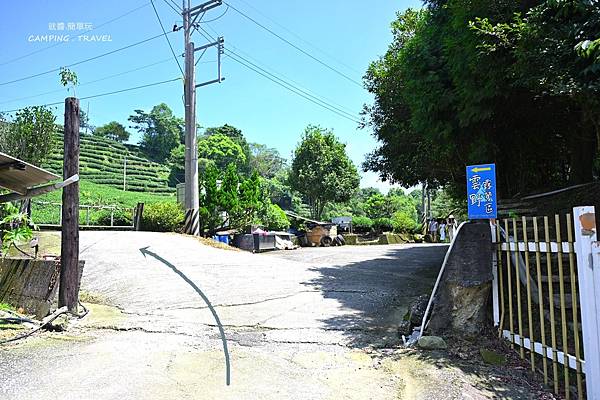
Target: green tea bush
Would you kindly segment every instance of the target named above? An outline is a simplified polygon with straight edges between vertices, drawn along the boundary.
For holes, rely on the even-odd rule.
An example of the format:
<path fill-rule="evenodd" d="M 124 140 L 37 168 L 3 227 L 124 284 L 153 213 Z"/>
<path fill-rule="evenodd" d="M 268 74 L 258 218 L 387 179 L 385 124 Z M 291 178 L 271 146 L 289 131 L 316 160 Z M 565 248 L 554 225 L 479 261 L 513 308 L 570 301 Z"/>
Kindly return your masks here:
<path fill-rule="evenodd" d="M 131 226 L 133 219 L 133 209 L 126 209 L 118 208 L 113 211 L 113 226 Z M 111 226 L 111 211 L 108 209 L 103 209 L 97 217 L 97 224 L 104 226 Z"/>
<path fill-rule="evenodd" d="M 145 207 L 142 216 L 142 221 L 141 228 L 146 231 L 165 232 L 169 232 L 180 231 L 183 225 L 184 219 L 184 212 L 178 203 L 174 202 L 157 202 L 159 203 L 147 204 Z"/>

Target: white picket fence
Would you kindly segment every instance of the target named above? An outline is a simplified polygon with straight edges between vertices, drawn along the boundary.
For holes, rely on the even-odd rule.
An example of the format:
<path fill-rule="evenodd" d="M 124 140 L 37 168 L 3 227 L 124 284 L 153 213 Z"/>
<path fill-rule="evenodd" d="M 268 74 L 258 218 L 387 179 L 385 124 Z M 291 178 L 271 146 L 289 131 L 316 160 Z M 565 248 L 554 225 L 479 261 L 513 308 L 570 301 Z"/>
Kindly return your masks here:
<path fill-rule="evenodd" d="M 597 240 L 597 231 L 594 207 L 575 207 L 573 211 L 573 230 L 569 224 L 569 239 L 565 242 L 561 241 L 559 219 L 557 215 L 558 238 L 552 242 L 548 237 L 548 220 L 544 221 L 546 225 L 545 239 L 540 241 L 535 218 L 535 239 L 527 237 L 526 220 L 511 219 L 513 232 L 508 220 L 504 220 L 504 230 L 501 222 L 492 226 L 492 238 L 497 247 L 494 253 L 493 310 L 494 324 L 501 329 L 500 334 L 519 349 L 523 358 L 526 350 L 530 352 L 532 368 L 536 368 L 534 353 L 551 360 L 553 371 L 554 392 L 558 392 L 559 379 L 556 365 L 561 364 L 577 372 L 578 397 L 582 398 L 582 378 L 584 374 L 586 398 L 592 400 L 600 400 L 600 244 Z M 552 332 L 552 343 L 542 342 L 526 337 L 525 332 L 544 331 L 544 313 L 540 306 L 541 326 L 532 327 L 532 316 L 538 311 L 532 305 L 532 287 L 543 292 L 543 287 L 535 282 L 537 263 L 537 277 L 540 284 L 540 255 L 550 258 L 550 253 L 561 260 L 559 264 L 560 306 L 561 315 L 554 319 L 554 300 L 552 289 L 554 276 L 548 276 L 547 290 L 550 297 L 546 299 L 550 305 L 552 320 L 550 328 Z M 571 304 L 575 319 L 573 337 L 566 337 L 565 304 L 564 283 L 571 281 L 577 295 L 572 295 L 575 305 Z M 577 273 L 572 276 L 563 276 L 562 256 L 576 256 Z M 566 398 L 570 398 L 569 373 L 566 369 L 561 384 L 569 386 L 563 388 Z M 568 354 L 567 340 L 576 342 L 576 355 Z M 582 343 L 579 342 L 577 307 L 580 307 Z M 537 255 L 532 266 L 529 260 L 529 255 Z M 544 359 L 544 377 L 549 379 Z M 573 259 L 564 266 L 574 267 Z M 522 224 L 521 234 L 517 228 L 517 222 Z M 506 310 L 506 299 L 508 299 L 510 310 Z M 548 272 L 552 268 L 548 260 Z M 559 319 L 562 323 L 562 329 L 558 324 Z M 564 351 L 558 349 L 559 344 Z M 527 319 L 530 326 L 526 327 Z"/>

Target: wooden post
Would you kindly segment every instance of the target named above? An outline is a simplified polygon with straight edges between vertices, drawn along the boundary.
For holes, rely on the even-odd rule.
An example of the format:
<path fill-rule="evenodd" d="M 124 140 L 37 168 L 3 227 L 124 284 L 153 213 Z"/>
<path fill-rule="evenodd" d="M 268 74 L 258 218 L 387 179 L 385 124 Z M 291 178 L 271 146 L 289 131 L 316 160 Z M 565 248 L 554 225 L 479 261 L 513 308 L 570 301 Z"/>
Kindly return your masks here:
<path fill-rule="evenodd" d="M 137 203 L 137 205 L 134 211 L 134 221 L 133 219 L 134 225 L 134 229 L 135 231 L 139 231 L 141 230 L 141 226 L 143 215 L 144 203 Z"/>
<path fill-rule="evenodd" d="M 61 251 L 61 266 L 59 296 L 59 307 L 66 306 L 71 312 L 76 312 L 78 304 L 79 278 L 79 181 L 63 188 L 62 199 L 62 228 Z M 65 99 L 64 130 L 64 148 L 63 171 L 64 179 L 79 173 L 79 102 L 77 98 L 70 97 Z"/>

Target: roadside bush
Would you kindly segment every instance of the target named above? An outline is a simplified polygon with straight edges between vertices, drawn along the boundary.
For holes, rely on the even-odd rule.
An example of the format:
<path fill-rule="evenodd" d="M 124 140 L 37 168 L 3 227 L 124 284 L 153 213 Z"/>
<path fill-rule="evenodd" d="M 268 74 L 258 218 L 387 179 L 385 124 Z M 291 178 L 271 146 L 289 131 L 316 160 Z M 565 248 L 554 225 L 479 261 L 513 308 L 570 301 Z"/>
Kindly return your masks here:
<path fill-rule="evenodd" d="M 374 220 L 373 221 L 373 227 L 376 231 L 380 233 L 385 232 L 390 232 L 394 230 L 394 223 L 392 219 L 384 217 L 380 218 L 378 218 Z"/>
<path fill-rule="evenodd" d="M 408 213 L 403 211 L 399 211 L 394 213 L 392 217 L 393 228 L 395 232 L 402 233 L 414 233 L 418 226 L 418 225 L 414 218 Z"/>
<path fill-rule="evenodd" d="M 119 208 L 114 210 L 113 215 L 113 226 L 130 226 L 132 223 L 132 215 L 133 211 L 130 209 L 123 209 Z M 105 226 L 111 226 L 111 211 L 107 209 L 103 209 L 99 214 L 97 218 L 97 224 Z"/>
<path fill-rule="evenodd" d="M 357 232 L 358 233 L 365 233 L 370 232 L 370 231 L 373 227 L 373 220 L 367 217 L 361 216 L 357 216 L 352 218 L 352 223 L 353 231 Z"/>
<path fill-rule="evenodd" d="M 180 230 L 182 228 L 184 220 L 184 212 L 177 202 L 160 202 L 145 205 L 142 217 L 142 224 L 141 228 L 146 231 L 165 232 L 172 232 Z"/>
<path fill-rule="evenodd" d="M 280 231 L 287 230 L 290 226 L 290 222 L 283 210 L 279 206 L 275 204 L 270 204 L 268 207 L 267 212 L 264 223 L 267 229 Z"/>

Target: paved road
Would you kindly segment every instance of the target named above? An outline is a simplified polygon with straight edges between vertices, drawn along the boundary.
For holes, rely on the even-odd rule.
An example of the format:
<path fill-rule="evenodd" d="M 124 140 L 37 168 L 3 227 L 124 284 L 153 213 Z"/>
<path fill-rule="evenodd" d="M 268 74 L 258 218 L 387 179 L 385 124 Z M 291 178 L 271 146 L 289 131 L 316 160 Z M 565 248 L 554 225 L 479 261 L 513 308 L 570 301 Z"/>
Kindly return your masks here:
<path fill-rule="evenodd" d="M 394 327 L 403 316 L 413 298 L 430 290 L 447 247 L 422 245 L 369 246 L 315 249 L 259 254 L 217 249 L 203 245 L 193 238 L 176 235 L 138 232 L 81 232 L 81 258 L 86 260 L 82 284 L 83 296 L 91 305 L 92 313 L 65 333 L 43 334 L 9 347 L 0 348 L 0 399 L 60 398 L 65 399 L 325 399 L 466 398 L 484 397 L 460 373 L 450 368 L 443 369 L 397 350 L 398 340 Z M 225 361 L 220 335 L 213 316 L 205 303 L 185 279 L 193 281 L 211 301 L 223 324 L 229 348 L 232 369 L 230 386 L 225 386 Z M 180 271 L 180 276 L 155 258 L 140 252 L 143 247 L 167 260 Z"/>

